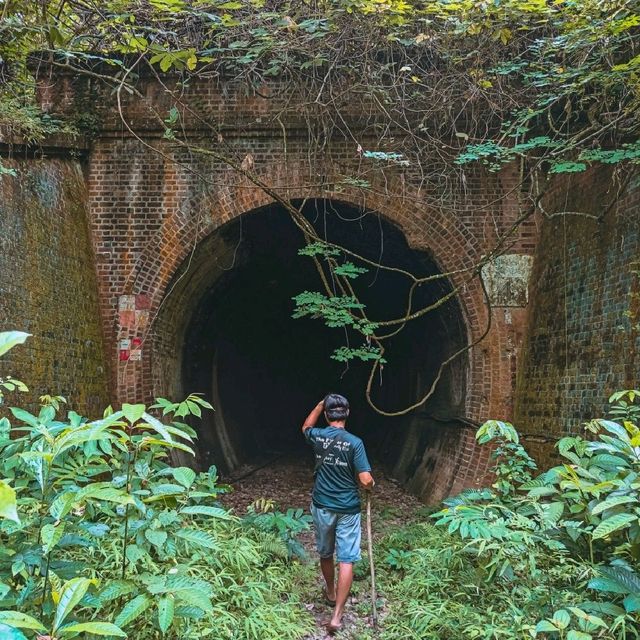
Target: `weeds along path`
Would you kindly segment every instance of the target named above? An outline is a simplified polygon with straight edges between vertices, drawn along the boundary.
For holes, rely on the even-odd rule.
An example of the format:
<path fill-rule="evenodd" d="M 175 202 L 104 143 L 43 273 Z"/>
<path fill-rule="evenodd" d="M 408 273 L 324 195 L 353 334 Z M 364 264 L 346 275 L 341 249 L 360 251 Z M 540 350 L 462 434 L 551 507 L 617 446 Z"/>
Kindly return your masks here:
<path fill-rule="evenodd" d="M 243 515 L 249 505 L 262 498 L 274 501 L 277 509 L 283 511 L 301 508 L 308 514 L 313 480 L 313 468 L 310 456 L 308 460 L 298 458 L 281 458 L 234 483 L 234 490 L 223 498 L 224 504 L 230 507 L 239 515 Z M 373 474 L 377 481 L 372 500 L 372 517 L 374 544 L 383 536 L 415 519 L 416 511 L 423 506 L 415 497 L 409 494 L 396 483 L 386 478 L 380 469 L 374 465 Z M 317 632 L 306 636 L 302 640 L 324 640 L 327 636 L 323 629 L 323 623 L 329 619 L 331 610 L 322 600 L 322 586 L 314 544 L 313 530 L 303 533 L 300 539 L 307 553 L 307 558 L 293 568 L 292 575 L 292 588 L 296 590 L 303 604 L 317 622 Z M 364 533 L 365 517 L 363 512 L 363 560 L 356 565 L 356 576 L 344 619 L 344 630 L 336 637 L 340 640 L 374 640 L 377 636 L 371 626 L 371 611 L 369 570 Z M 383 585 L 378 585 L 378 601 L 379 616 L 382 621 L 386 613 Z M 243 476 L 243 469 L 236 476 Z"/>

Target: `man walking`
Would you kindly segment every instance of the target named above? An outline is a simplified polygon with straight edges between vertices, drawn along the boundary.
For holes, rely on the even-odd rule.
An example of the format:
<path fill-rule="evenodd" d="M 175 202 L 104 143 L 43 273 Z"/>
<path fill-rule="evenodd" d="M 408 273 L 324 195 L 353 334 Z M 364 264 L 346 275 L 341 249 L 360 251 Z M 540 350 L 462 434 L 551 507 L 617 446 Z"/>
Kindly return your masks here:
<path fill-rule="evenodd" d="M 326 586 L 325 594 L 328 602 L 334 605 L 333 615 L 326 628 L 331 635 L 340 629 L 344 608 L 353 581 L 353 564 L 360 559 L 361 526 L 360 521 L 361 504 L 357 484 L 370 491 L 375 485 L 362 440 L 344 429 L 349 412 L 349 404 L 346 398 L 337 394 L 328 394 L 310 413 L 303 424 L 302 431 L 308 441 L 314 448 L 316 464 L 311 509 L 314 523 L 317 549 L 320 556 L 320 566 Z M 316 423 L 323 413 L 328 424 L 326 428 L 315 428 Z M 337 589 L 335 582 L 334 550 L 339 567 Z"/>

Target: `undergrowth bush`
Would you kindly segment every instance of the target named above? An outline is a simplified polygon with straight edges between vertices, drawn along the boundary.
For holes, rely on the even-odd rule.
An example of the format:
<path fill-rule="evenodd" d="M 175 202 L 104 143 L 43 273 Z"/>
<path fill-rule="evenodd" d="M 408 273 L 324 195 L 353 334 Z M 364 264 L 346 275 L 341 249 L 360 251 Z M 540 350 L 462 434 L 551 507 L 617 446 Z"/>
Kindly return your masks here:
<path fill-rule="evenodd" d="M 419 523 L 385 537 L 377 555 L 383 571 L 381 579 L 390 607 L 381 636 L 386 640 L 458 638 L 462 639 L 539 638 L 575 640 L 640 638 L 640 431 L 638 423 L 637 391 L 623 391 L 611 396 L 611 414 L 621 421 L 593 420 L 586 425 L 587 437 L 573 436 L 561 439 L 556 446 L 565 462 L 533 478 L 537 466 L 519 442 L 517 430 L 509 423 L 489 421 L 480 428 L 476 436 L 480 443 L 493 445 L 495 483 L 489 488 L 467 491 L 445 501 L 445 507 L 433 516 L 436 524 Z"/>
<path fill-rule="evenodd" d="M 310 619 L 290 586 L 292 572 L 287 565 L 293 538 L 290 532 L 309 526 L 298 514 L 270 514 L 279 521 L 275 530 L 243 521 L 219 505 L 218 496 L 227 489 L 218 483 L 215 467 L 204 473 L 169 465 L 168 453 L 177 449 L 190 453 L 195 433 L 183 420 L 188 416 L 198 417 L 211 405 L 193 394 L 179 404 L 161 398 L 151 407 L 124 404 L 118 412 L 109 408 L 100 420 L 88 420 L 70 410 L 64 420 L 57 415 L 64 398 L 46 396 L 38 414 L 11 407 L 12 419 L 0 418 L 0 549 L 0 636 L 5 640 L 22 640 L 38 636 L 53 639 L 108 637 L 128 637 L 143 640 L 164 638 L 233 640 L 299 638 L 310 628 Z M 26 339 L 26 334 L 0 333 L 0 354 Z M 17 391 L 26 389 L 22 383 L 8 378 L 0 381 L 0 390 Z"/>

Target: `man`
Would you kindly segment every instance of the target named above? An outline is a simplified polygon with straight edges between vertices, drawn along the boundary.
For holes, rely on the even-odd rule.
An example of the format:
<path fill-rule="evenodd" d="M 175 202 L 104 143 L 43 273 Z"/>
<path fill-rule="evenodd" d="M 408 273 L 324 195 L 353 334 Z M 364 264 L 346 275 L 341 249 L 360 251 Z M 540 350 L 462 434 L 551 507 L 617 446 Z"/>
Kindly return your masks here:
<path fill-rule="evenodd" d="M 345 397 L 335 394 L 328 394 L 310 413 L 303 424 L 302 431 L 308 442 L 314 447 L 316 466 L 311 508 L 315 529 L 317 550 L 320 556 L 320 566 L 326 586 L 325 594 L 328 602 L 334 605 L 333 615 L 326 628 L 331 635 L 340 629 L 344 608 L 353 581 L 353 564 L 360 559 L 361 526 L 360 521 L 361 504 L 357 484 L 370 491 L 375 485 L 362 440 L 344 429 L 349 412 L 349 403 Z M 324 428 L 314 428 L 323 412 L 328 425 Z M 335 582 L 334 550 L 339 567 L 337 589 Z"/>

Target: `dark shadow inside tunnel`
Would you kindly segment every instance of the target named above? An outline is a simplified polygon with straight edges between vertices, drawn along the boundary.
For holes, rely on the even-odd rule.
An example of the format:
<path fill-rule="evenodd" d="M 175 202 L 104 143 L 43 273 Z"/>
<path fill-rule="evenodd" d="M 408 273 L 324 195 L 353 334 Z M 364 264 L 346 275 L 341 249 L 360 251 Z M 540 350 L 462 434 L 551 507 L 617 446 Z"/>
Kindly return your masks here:
<path fill-rule="evenodd" d="M 310 456 L 299 429 L 309 410 L 330 390 L 348 396 L 352 407 L 348 428 L 364 439 L 370 456 L 418 493 L 422 493 L 445 449 L 449 456 L 456 448 L 457 419 L 463 412 L 468 359 L 463 355 L 447 366 L 432 398 L 423 406 L 402 417 L 389 418 L 379 415 L 366 403 L 365 390 L 371 364 L 355 361 L 345 364 L 329 357 L 341 345 L 359 346 L 363 339 L 351 331 L 326 327 L 321 319 L 293 319 L 293 296 L 306 290 L 321 291 L 321 284 L 312 259 L 297 253 L 304 244 L 302 235 L 283 208 L 273 205 L 245 214 L 202 241 L 176 280 L 182 289 L 183 336 L 176 343 L 180 349 L 180 387 L 183 392 L 201 392 L 216 408 L 199 425 L 198 463 L 202 468 L 216 463 L 227 474 L 243 464 L 258 464 L 282 453 Z M 383 409 L 396 410 L 411 404 L 431 386 L 441 362 L 467 342 L 460 304 L 453 298 L 438 309 L 408 323 L 396 336 L 387 340 L 386 363 L 373 382 L 373 398 Z M 305 203 L 304 212 L 321 236 L 370 259 L 423 276 L 439 273 L 436 263 L 427 253 L 410 249 L 401 230 L 375 212 L 367 212 L 337 201 L 316 200 Z M 402 274 L 372 267 L 353 284 L 371 319 L 382 320 L 400 317 L 406 312 L 410 281 Z M 437 279 L 416 288 L 411 309 L 415 310 L 433 303 L 451 290 L 447 279 Z"/>

